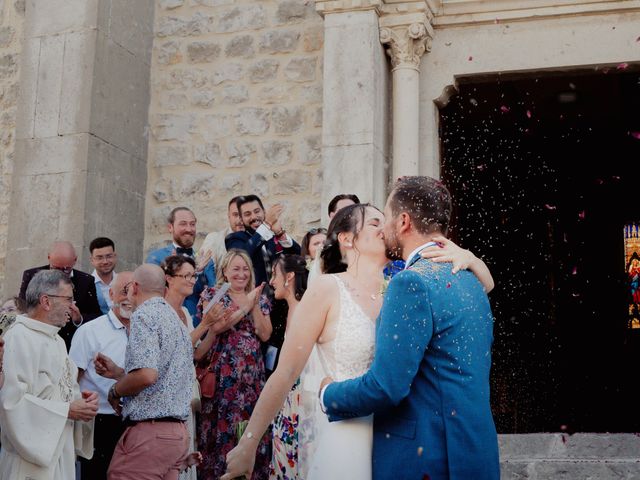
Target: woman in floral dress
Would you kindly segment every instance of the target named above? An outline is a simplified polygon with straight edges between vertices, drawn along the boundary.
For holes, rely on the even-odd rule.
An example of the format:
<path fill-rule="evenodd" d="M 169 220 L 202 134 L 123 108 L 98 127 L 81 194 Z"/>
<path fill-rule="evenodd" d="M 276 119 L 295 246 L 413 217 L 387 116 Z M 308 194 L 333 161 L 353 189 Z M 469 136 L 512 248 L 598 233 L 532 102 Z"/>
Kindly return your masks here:
<path fill-rule="evenodd" d="M 223 317 L 226 325 L 213 324 L 196 350 L 195 356 L 200 368 L 212 365 L 216 378 L 216 388 L 213 398 L 202 398 L 201 416 L 198 431 L 198 445 L 203 457 L 200 475 L 201 480 L 216 480 L 225 473 L 226 467 L 225 461 L 226 455 L 237 443 L 236 428 L 239 423 L 249 419 L 265 382 L 263 357 L 259 341 L 267 341 L 271 334 L 270 307 L 267 297 L 261 293 L 265 284 L 255 287 L 253 269 L 250 258 L 243 251 L 232 249 L 222 258 L 218 285 L 203 291 L 198 307 L 198 314 L 201 318 L 204 309 L 223 282 L 229 283 L 229 288 L 219 301 L 228 309 L 234 310 L 234 314 Z M 259 447 L 252 479 L 257 480 L 267 479 L 269 475 L 269 449 L 270 437 L 266 434 Z"/>
<path fill-rule="evenodd" d="M 272 459 L 271 463 L 270 476 L 271 480 L 302 480 L 304 476 L 300 468 L 299 447 L 300 406 L 301 400 L 300 378 L 293 386 L 286 399 L 283 407 L 274 420 L 273 427 Z M 306 261 L 304 257 L 296 255 L 285 255 L 278 258 L 273 267 L 273 273 L 270 283 L 274 290 L 274 298 L 287 300 L 288 306 L 287 328 L 294 312 L 307 287 L 308 273 Z"/>

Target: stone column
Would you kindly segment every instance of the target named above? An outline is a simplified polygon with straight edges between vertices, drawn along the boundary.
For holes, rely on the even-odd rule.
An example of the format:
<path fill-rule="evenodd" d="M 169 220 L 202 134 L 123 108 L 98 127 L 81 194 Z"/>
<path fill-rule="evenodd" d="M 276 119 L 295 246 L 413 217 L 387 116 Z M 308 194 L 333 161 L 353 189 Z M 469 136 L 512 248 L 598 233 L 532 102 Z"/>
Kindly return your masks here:
<path fill-rule="evenodd" d="M 392 97 L 393 113 L 392 180 L 404 175 L 416 175 L 420 174 L 419 141 L 419 123 L 420 63 L 422 55 L 430 49 L 430 43 L 433 36 L 433 31 L 425 11 L 407 14 L 396 14 L 392 13 L 382 16 L 380 20 L 380 41 L 388 46 L 387 52 L 391 58 L 392 70 L 393 93 Z"/>
<path fill-rule="evenodd" d="M 17 112 L 15 165 L 12 183 L 7 249 L 5 294 L 17 294 L 22 270 L 47 263 L 47 248 L 54 239 L 70 240 L 75 246 L 79 256 L 78 268 L 88 270 L 88 244 L 95 236 L 108 236 L 114 240 L 120 257 L 120 270 L 141 261 L 144 226 L 144 201 L 146 182 L 146 143 L 145 134 L 149 97 L 149 80 L 154 0 L 27 0 L 20 77 L 21 94 Z"/>
<path fill-rule="evenodd" d="M 340 193 L 355 193 L 364 201 L 368 201 L 382 208 L 385 202 L 387 181 L 389 104 L 388 99 L 388 66 L 384 50 L 379 40 L 378 9 L 382 4 L 381 0 L 316 1 L 316 8 L 324 16 L 323 115 L 323 187 L 321 200 L 323 216 L 326 220 L 326 206 L 333 196 Z"/>

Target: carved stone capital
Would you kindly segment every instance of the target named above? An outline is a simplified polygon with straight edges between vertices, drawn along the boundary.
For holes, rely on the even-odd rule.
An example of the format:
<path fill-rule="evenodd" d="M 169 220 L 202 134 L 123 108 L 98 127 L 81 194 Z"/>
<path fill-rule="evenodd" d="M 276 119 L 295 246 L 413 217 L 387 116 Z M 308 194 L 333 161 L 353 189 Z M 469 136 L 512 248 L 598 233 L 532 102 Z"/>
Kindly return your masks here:
<path fill-rule="evenodd" d="M 414 22 L 406 25 L 384 26 L 380 27 L 380 39 L 381 43 L 388 45 L 387 52 L 391 59 L 392 67 L 394 70 L 398 68 L 412 68 L 418 70 L 422 55 L 431 50 L 432 30 L 428 28 L 426 22 Z"/>

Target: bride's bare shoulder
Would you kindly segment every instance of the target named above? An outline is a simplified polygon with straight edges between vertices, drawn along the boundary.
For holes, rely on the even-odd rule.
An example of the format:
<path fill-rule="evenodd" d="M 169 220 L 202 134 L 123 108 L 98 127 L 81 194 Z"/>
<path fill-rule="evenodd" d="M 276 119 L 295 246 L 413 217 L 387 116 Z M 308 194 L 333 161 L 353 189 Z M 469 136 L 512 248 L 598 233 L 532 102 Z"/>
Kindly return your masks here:
<path fill-rule="evenodd" d="M 311 296 L 320 298 L 327 299 L 326 295 L 331 295 L 337 291 L 337 285 L 335 280 L 331 275 L 327 274 L 323 274 L 316 277 L 306 291 L 304 296 Z"/>

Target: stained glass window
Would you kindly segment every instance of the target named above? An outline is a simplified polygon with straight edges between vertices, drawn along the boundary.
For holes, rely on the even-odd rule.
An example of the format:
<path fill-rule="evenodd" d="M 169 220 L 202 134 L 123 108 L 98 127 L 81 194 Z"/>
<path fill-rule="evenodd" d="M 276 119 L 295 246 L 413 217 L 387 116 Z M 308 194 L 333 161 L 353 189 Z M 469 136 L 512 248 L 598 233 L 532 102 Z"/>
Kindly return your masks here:
<path fill-rule="evenodd" d="M 624 231 L 625 253 L 625 260 L 626 272 L 628 276 L 629 288 L 629 316 L 628 327 L 634 329 L 640 329 L 640 222 L 625 224 Z"/>

